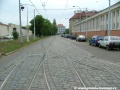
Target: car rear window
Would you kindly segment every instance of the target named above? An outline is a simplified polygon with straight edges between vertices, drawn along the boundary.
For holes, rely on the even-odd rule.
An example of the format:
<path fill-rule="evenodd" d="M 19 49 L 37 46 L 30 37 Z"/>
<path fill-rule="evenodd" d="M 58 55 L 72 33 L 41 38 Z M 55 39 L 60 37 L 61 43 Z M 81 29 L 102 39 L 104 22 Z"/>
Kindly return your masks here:
<path fill-rule="evenodd" d="M 105 37 L 98 37 L 98 39 L 103 39 Z"/>
<path fill-rule="evenodd" d="M 81 35 L 79 37 L 85 38 L 85 36 Z"/>
<path fill-rule="evenodd" d="M 120 40 L 120 37 L 116 36 L 117 37 L 110 37 L 110 40 Z"/>

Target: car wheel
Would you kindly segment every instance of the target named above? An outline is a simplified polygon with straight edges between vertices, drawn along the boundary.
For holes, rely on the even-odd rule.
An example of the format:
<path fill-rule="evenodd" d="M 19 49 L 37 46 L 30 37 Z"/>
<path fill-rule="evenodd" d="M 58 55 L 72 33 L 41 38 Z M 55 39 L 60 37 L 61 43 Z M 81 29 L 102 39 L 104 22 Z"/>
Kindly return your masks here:
<path fill-rule="evenodd" d="M 97 46 L 95 42 L 94 44 L 95 48 Z"/>
<path fill-rule="evenodd" d="M 118 48 L 119 49 L 120 51 L 120 48 Z"/>
<path fill-rule="evenodd" d="M 109 46 L 107 44 L 106 49 L 109 50 Z"/>
<path fill-rule="evenodd" d="M 90 41 L 89 44 L 90 45 L 91 45 Z"/>
<path fill-rule="evenodd" d="M 99 48 L 101 48 L 101 45 L 99 43 Z"/>

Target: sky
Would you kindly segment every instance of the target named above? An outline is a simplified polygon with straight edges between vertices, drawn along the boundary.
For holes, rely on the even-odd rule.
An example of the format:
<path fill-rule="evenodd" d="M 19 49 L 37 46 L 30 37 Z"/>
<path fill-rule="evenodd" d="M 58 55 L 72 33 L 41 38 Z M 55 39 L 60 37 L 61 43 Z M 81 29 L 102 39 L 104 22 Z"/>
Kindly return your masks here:
<path fill-rule="evenodd" d="M 62 24 L 67 28 L 69 28 L 69 19 L 74 15 L 74 11 L 80 10 L 85 10 L 86 8 L 91 11 L 94 10 L 98 10 L 96 11 L 102 10 L 108 7 L 109 5 L 109 0 L 20 0 L 20 3 L 25 7 L 23 11 L 21 11 L 21 17 L 22 25 L 25 26 L 27 25 L 27 6 L 28 8 L 28 17 L 29 21 L 34 18 L 34 14 L 33 10 L 34 10 L 36 6 L 37 10 L 35 11 L 35 15 L 41 15 L 45 18 L 51 21 L 52 24 L 53 20 L 54 19 L 55 19 L 57 24 Z M 12 23 L 18 25 L 19 25 L 19 0 L 0 0 L 0 22 L 1 22 L 5 24 Z M 112 5 L 116 3 L 120 0 L 111 0 L 111 5 Z M 33 5 L 34 3 L 35 7 L 31 5 Z M 77 7 L 72 7 L 75 6 Z M 29 24 L 30 26 L 30 23 Z"/>

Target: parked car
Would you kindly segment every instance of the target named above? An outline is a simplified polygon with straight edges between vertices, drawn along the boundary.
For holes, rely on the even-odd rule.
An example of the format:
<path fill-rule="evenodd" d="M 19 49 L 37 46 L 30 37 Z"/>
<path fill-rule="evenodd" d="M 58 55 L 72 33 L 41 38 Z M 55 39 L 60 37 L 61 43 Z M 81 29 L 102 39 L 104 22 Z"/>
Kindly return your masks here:
<path fill-rule="evenodd" d="M 61 37 L 64 37 L 64 34 L 61 34 Z"/>
<path fill-rule="evenodd" d="M 83 35 L 78 35 L 76 39 L 76 41 L 86 41 L 86 37 Z"/>
<path fill-rule="evenodd" d="M 13 39 L 13 36 L 11 35 L 7 35 L 3 38 L 6 39 Z"/>
<path fill-rule="evenodd" d="M 72 35 L 71 38 L 72 40 L 76 40 L 76 36 Z"/>
<path fill-rule="evenodd" d="M 91 45 L 98 46 L 99 44 L 99 42 L 98 41 L 103 39 L 104 37 L 105 36 L 94 35 L 89 41 L 89 45 Z"/>
<path fill-rule="evenodd" d="M 67 38 L 71 38 L 71 35 L 69 34 L 65 34 L 64 37 Z"/>
<path fill-rule="evenodd" d="M 105 47 L 107 50 L 115 48 L 119 48 L 120 50 L 120 37 L 118 36 L 105 36 L 102 41 L 101 39 L 99 42 L 99 47 L 102 48 L 100 47 Z"/>

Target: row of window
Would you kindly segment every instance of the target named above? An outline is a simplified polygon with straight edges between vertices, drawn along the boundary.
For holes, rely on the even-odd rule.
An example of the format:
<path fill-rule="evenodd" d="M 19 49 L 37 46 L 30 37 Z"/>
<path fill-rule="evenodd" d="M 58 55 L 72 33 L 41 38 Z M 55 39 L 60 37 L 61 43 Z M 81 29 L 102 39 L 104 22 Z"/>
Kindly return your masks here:
<path fill-rule="evenodd" d="M 88 22 L 84 21 L 86 22 L 82 22 L 81 27 L 81 28 L 82 31 L 87 29 L 90 30 L 94 30 L 92 29 L 97 30 L 108 30 L 108 14 L 104 14 L 106 15 L 102 15 L 95 18 L 87 21 Z M 111 11 L 111 17 L 110 15 L 111 24 L 110 22 L 111 26 L 111 29 L 119 29 L 120 27 L 120 9 L 113 11 Z M 77 30 L 79 30 L 80 29 L 80 25 L 77 25 Z"/>

